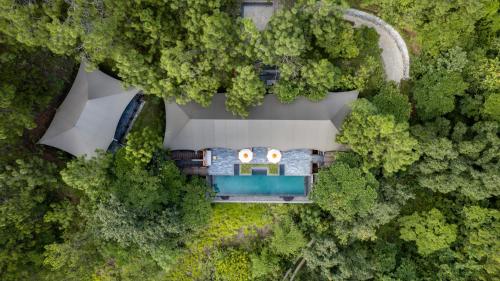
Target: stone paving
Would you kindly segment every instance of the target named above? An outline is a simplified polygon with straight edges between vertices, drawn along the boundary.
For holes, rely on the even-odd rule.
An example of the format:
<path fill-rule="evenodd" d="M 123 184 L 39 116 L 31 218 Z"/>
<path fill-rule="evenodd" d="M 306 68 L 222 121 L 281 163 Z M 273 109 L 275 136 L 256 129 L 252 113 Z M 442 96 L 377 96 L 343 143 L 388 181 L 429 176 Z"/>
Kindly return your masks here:
<path fill-rule="evenodd" d="M 282 158 L 279 164 L 283 164 L 285 168 L 284 176 L 307 176 L 311 175 L 312 157 L 311 150 L 305 149 L 296 149 L 298 150 L 282 151 Z M 234 164 L 242 164 L 238 158 L 238 152 L 237 150 L 222 148 L 212 148 L 212 162 L 208 170 L 209 175 L 234 175 Z M 254 155 L 253 160 L 249 163 L 268 163 L 267 158 L 267 148 L 253 148 Z"/>
<path fill-rule="evenodd" d="M 387 79 L 395 81 L 399 83 L 401 79 L 408 79 L 410 71 L 410 64 L 407 46 L 406 46 L 405 42 L 397 31 L 391 26 L 379 18 L 371 14 L 359 10 L 351 9 L 347 9 L 344 15 L 344 19 L 353 22 L 356 27 L 363 26 L 367 26 L 375 29 L 380 36 L 379 39 L 379 46 L 382 50 L 382 54 L 381 54 Z"/>

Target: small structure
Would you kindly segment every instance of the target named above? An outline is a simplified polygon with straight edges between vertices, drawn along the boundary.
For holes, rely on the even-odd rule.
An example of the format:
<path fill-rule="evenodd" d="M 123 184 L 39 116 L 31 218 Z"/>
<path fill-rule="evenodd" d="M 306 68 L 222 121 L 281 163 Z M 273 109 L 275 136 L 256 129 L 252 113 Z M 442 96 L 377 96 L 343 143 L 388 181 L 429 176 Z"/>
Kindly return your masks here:
<path fill-rule="evenodd" d="M 96 155 L 96 149 L 107 150 L 114 139 L 116 128 L 125 109 L 140 90 L 134 88 L 124 89 L 120 81 L 109 76 L 98 70 L 91 72 L 85 72 L 85 63 L 82 63 L 71 89 L 66 98 L 57 111 L 50 126 L 38 143 L 51 146 L 58 148 L 76 156 L 85 156 L 89 158 Z"/>

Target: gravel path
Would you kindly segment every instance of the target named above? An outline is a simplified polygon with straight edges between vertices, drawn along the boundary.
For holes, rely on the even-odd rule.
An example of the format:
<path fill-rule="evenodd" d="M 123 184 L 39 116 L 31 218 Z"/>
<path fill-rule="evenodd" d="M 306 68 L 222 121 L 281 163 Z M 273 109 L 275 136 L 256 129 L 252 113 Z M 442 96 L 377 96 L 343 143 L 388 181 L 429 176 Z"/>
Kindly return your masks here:
<path fill-rule="evenodd" d="M 404 41 L 397 31 L 391 26 L 379 18 L 373 15 L 359 10 L 351 9 L 347 9 L 344 14 L 344 19 L 354 23 L 355 27 L 361 26 L 362 25 L 374 28 L 380 36 L 379 41 L 379 46 L 382 50 L 382 59 L 387 78 L 388 80 L 392 80 L 398 82 L 403 79 L 409 79 L 409 57 L 407 47 Z"/>

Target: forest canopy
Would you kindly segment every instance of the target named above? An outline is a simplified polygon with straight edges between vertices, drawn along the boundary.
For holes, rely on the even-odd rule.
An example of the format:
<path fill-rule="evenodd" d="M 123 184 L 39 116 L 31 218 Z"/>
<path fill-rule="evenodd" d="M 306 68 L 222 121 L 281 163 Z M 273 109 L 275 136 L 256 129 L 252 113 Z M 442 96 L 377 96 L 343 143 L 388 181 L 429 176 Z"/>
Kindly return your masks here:
<path fill-rule="evenodd" d="M 315 100 L 324 98 L 328 90 L 346 90 L 364 88 L 370 75 L 380 74 L 377 49 L 374 39 L 365 28 L 355 28 L 343 19 L 340 7 L 328 1 L 299 1 L 293 8 L 280 10 L 274 15 L 265 31 L 260 33 L 250 19 L 243 19 L 237 14 L 239 2 L 218 0 L 200 1 L 187 0 L 179 1 L 131 1 L 120 2 L 108 0 L 94 2 L 83 0 L 67 1 L 14 1 L 2 0 L 2 6 L 0 27 L 10 41 L 17 41 L 28 46 L 46 48 L 56 54 L 84 58 L 95 66 L 105 65 L 126 82 L 158 97 L 173 98 L 182 103 L 194 101 L 205 106 L 209 104 L 213 95 L 219 91 L 224 91 L 228 97 L 226 105 L 229 111 L 245 117 L 249 106 L 259 104 L 266 93 L 266 87 L 257 78 L 261 70 L 267 67 L 279 70 L 281 80 L 267 91 L 275 93 L 282 101 L 290 102 L 300 95 Z M 369 45 L 376 51 L 370 53 L 360 52 L 367 39 L 371 41 Z M 359 79 L 358 73 L 363 70 L 366 78 Z"/>
<path fill-rule="evenodd" d="M 500 279 L 500 58 L 500 21 L 498 1 L 423 0 L 419 1 L 395 0 L 275 0 L 282 7 L 272 17 L 265 31 L 259 31 L 251 20 L 240 18 L 240 1 L 228 0 L 36 1 L 0 0 L 0 280 L 90 280 L 201 280 L 287 280 L 406 280 L 490 281 Z M 163 98 L 172 98 L 181 103 L 192 101 L 207 106 L 216 92 L 225 92 L 228 111 L 245 117 L 250 107 L 261 103 L 265 94 L 274 94 L 285 104 L 300 96 L 319 101 L 330 91 L 359 89 L 359 99 L 354 103 L 337 139 L 351 149 L 335 154 L 335 163 L 319 171 L 311 194 L 312 204 L 212 204 L 212 190 L 202 179 L 184 176 L 161 146 L 164 129 Z M 114 153 L 102 151 L 92 159 L 76 158 L 50 147 L 37 145 L 56 109 L 69 90 L 81 60 L 143 90 L 147 102 L 127 138 L 127 145 Z M 406 41 L 411 56 L 410 78 L 399 83 L 386 82 L 375 30 L 355 27 L 342 19 L 342 8 L 353 7 L 376 15 L 392 25 Z M 279 78 L 274 85 L 266 85 L 259 76 L 263 70 L 277 70 Z"/>

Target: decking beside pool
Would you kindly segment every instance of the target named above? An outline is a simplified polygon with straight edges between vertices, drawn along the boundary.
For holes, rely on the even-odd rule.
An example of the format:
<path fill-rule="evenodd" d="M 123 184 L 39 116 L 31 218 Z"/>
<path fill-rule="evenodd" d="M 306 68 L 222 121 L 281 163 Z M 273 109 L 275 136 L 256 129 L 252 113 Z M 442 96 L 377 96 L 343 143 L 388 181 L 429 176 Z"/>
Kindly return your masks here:
<path fill-rule="evenodd" d="M 297 150 L 283 151 L 282 154 L 282 158 L 279 164 L 284 166 L 284 176 L 308 176 L 311 174 L 312 162 L 312 150 L 306 149 L 295 149 Z M 210 167 L 208 169 L 208 173 L 211 175 L 230 176 L 235 175 L 235 165 L 242 164 L 238 158 L 238 151 L 233 149 L 223 148 L 211 148 L 211 154 L 212 158 Z M 253 148 L 252 150 L 254 154 L 252 161 L 255 164 L 267 164 L 268 162 L 266 157 L 267 153 L 267 148 L 258 147 L 260 148 Z"/>
<path fill-rule="evenodd" d="M 220 196 L 216 196 L 212 201 L 215 203 L 285 203 L 298 204 L 313 203 L 307 196 L 294 196 L 292 200 L 285 201 L 283 197 L 277 196 L 257 196 L 251 195 L 253 196 L 232 196 L 224 199 Z"/>

